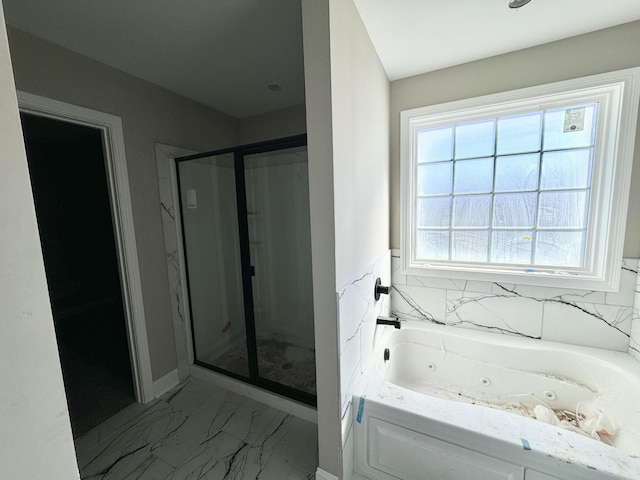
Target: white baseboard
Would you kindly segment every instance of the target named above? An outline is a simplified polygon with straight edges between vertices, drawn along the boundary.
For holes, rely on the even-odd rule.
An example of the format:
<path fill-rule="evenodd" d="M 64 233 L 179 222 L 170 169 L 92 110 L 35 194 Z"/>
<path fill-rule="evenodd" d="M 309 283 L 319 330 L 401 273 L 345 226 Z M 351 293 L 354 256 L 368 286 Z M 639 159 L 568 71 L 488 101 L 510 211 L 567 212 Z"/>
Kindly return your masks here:
<path fill-rule="evenodd" d="M 319 467 L 316 471 L 316 480 L 339 480 L 338 477 L 331 474 L 320 468 Z"/>
<path fill-rule="evenodd" d="M 154 396 L 156 399 L 179 384 L 179 377 L 178 370 L 174 369 L 162 377 L 158 379 L 153 382 L 153 388 Z"/>
<path fill-rule="evenodd" d="M 367 477 L 365 477 L 361 475 L 354 472 L 351 477 L 351 480 L 371 480 Z"/>

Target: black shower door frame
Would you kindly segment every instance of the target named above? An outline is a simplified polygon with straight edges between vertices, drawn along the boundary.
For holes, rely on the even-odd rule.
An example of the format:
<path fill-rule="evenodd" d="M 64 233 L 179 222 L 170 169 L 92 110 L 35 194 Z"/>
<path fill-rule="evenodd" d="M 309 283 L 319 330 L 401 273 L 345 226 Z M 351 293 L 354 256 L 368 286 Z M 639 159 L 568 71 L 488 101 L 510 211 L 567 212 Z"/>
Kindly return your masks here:
<path fill-rule="evenodd" d="M 272 392 L 315 407 L 318 403 L 315 395 L 259 376 L 256 327 L 254 311 L 254 303 L 252 279 L 255 273 L 251 260 L 245 177 L 245 156 L 305 146 L 307 146 L 307 134 L 290 137 L 200 153 L 183 157 L 175 158 L 178 181 L 178 195 L 181 212 L 183 208 L 183 204 L 178 164 L 182 162 L 213 156 L 228 154 L 233 154 L 240 249 L 241 267 L 247 352 L 249 376 L 245 376 L 202 361 L 197 358 L 196 346 L 194 332 L 193 318 L 190 319 L 192 333 L 191 338 L 195 364 Z M 189 283 L 189 278 L 186 242 L 182 242 L 185 261 L 185 266 L 189 306 L 192 312 L 191 289 Z M 185 229 L 184 222 L 181 218 L 181 227 L 182 237 L 185 238 Z"/>

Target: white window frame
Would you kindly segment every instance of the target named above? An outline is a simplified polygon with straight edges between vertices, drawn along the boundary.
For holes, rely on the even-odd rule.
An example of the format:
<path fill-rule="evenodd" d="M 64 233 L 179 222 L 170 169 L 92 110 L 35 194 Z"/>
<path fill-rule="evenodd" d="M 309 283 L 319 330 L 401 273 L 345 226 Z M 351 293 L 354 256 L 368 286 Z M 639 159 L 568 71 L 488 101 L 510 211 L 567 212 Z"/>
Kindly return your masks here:
<path fill-rule="evenodd" d="M 413 275 L 578 289 L 583 290 L 616 291 L 619 285 L 623 251 L 640 94 L 640 67 L 565 81 L 402 111 L 401 116 L 401 215 L 402 270 L 404 274 Z M 457 123 L 478 119 L 573 105 L 592 101 L 599 103 L 585 260 L 584 268 L 541 268 L 532 265 L 528 268 L 503 264 L 439 261 L 422 262 L 415 258 L 416 225 L 417 145 L 417 131 L 428 126 Z"/>

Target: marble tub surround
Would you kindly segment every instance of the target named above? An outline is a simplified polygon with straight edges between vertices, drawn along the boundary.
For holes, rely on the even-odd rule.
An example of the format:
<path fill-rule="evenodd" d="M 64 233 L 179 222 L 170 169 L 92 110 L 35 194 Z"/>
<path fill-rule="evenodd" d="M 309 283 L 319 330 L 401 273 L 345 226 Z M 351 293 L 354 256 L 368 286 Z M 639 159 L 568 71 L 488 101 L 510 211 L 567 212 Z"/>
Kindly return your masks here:
<path fill-rule="evenodd" d="M 531 286 L 404 275 L 400 273 L 400 250 L 392 250 L 392 278 L 391 311 L 401 319 L 427 321 L 439 324 L 572 344 L 627 352 L 637 348 L 640 342 L 639 305 L 636 301 L 638 286 L 638 259 L 623 259 L 620 288 L 618 292 L 604 292 L 573 290 Z M 636 339 L 631 341 L 633 325 Z"/>
<path fill-rule="evenodd" d="M 313 424 L 221 389 L 190 379 L 151 404 L 144 406 L 135 404 L 79 439 L 76 444 L 79 468 L 83 479 L 146 479 L 150 480 L 171 479 L 262 479 L 285 480 L 312 479 L 317 466 L 317 427 Z"/>
<path fill-rule="evenodd" d="M 340 368 L 341 403 L 343 444 L 346 440 L 352 423 L 351 399 L 356 385 L 371 361 L 377 344 L 392 327 L 376 327 L 376 318 L 381 315 L 388 315 L 390 311 L 390 299 L 388 295 L 382 295 L 377 302 L 374 298 L 374 290 L 376 278 L 380 277 L 383 285 L 389 285 L 391 280 L 390 252 L 388 251 L 370 264 L 337 292 L 338 304 Z"/>

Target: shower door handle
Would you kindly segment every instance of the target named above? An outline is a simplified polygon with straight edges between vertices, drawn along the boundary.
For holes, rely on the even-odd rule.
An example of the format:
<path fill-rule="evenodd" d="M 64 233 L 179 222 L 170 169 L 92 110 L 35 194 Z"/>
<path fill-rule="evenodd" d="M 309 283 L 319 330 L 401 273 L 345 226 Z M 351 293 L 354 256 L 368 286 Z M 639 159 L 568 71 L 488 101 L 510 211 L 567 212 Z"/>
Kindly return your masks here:
<path fill-rule="evenodd" d="M 251 265 L 249 267 L 249 273 L 251 277 L 255 277 L 255 267 Z"/>

